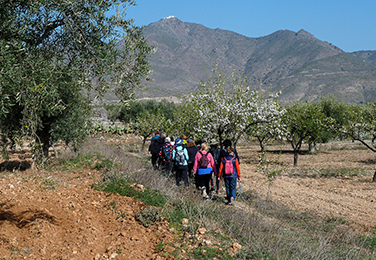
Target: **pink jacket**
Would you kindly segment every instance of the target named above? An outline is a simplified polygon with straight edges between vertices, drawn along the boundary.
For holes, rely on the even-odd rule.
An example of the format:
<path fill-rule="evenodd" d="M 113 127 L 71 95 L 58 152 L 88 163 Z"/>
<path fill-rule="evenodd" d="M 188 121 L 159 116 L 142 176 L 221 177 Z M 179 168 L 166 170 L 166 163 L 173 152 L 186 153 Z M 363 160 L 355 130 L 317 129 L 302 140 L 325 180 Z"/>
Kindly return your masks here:
<path fill-rule="evenodd" d="M 200 168 L 200 160 L 202 156 L 201 153 L 205 154 L 208 153 L 207 157 L 209 161 L 209 163 L 208 168 L 212 168 L 215 175 L 217 174 L 216 168 L 215 164 L 214 159 L 211 154 L 206 151 L 198 151 L 195 157 L 193 169 L 193 173 L 196 174 L 198 169 Z"/>

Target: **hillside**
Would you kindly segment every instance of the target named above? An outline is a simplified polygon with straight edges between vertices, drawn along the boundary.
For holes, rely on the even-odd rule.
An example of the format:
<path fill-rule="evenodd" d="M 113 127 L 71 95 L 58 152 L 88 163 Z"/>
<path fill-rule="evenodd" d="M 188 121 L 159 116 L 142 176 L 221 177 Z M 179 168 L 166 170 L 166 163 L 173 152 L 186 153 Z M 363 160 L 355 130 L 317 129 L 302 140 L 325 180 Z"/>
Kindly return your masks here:
<path fill-rule="evenodd" d="M 154 73 L 152 77 L 153 81 L 146 83 L 147 88 L 137 92 L 138 98 L 175 96 L 186 93 L 198 86 L 199 82 L 207 79 L 207 73 L 216 62 L 224 69 L 240 71 L 244 70 L 244 74 L 256 88 L 262 82 L 265 88 L 271 88 L 276 91 L 283 89 L 282 101 L 286 102 L 298 100 L 313 100 L 322 95 L 332 94 L 345 101 L 358 103 L 371 102 L 376 98 L 375 54 L 371 52 L 346 53 L 339 48 L 329 43 L 318 39 L 308 32 L 301 30 L 297 32 L 282 30 L 263 37 L 253 38 L 243 36 L 234 32 L 218 29 L 211 29 L 199 24 L 183 22 L 173 16 L 145 26 L 144 34 L 150 44 L 156 48 L 156 52 L 150 59 Z"/>

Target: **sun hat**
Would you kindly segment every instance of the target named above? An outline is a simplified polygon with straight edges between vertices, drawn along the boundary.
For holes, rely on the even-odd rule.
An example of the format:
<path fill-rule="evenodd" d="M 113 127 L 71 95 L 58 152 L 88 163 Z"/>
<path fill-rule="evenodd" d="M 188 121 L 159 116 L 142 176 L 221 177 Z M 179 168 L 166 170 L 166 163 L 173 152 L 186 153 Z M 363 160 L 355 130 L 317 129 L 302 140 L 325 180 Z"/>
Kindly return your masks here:
<path fill-rule="evenodd" d="M 165 140 L 166 143 L 170 143 L 171 139 L 170 141 L 170 137 L 166 137 Z"/>
<path fill-rule="evenodd" d="M 194 141 L 192 139 L 188 139 L 187 142 L 188 143 L 190 143 Z"/>
<path fill-rule="evenodd" d="M 210 143 L 210 145 L 217 145 L 218 143 L 218 141 L 217 143 L 215 139 L 212 139 Z"/>
<path fill-rule="evenodd" d="M 175 140 L 175 145 L 177 146 L 182 145 L 183 141 L 182 139 L 178 138 Z"/>

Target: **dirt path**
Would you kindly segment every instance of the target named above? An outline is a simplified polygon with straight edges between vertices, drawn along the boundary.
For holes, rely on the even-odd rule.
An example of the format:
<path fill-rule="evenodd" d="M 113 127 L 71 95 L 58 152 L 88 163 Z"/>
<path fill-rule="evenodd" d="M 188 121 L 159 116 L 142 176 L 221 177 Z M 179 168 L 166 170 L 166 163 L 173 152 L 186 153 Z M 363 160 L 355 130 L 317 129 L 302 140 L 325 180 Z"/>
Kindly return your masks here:
<path fill-rule="evenodd" d="M 277 160 L 283 165 L 279 167 L 284 170 L 284 174 L 275 180 L 270 188 L 270 198 L 280 202 L 293 209 L 312 212 L 321 216 L 341 218 L 361 227 L 367 229 L 371 228 L 376 230 L 376 183 L 371 182 L 375 166 L 374 160 L 375 154 L 367 150 L 360 149 L 359 145 L 351 143 L 345 144 L 334 144 L 322 146 L 320 153 L 313 155 L 299 155 L 299 167 L 292 167 L 291 163 L 293 159 L 293 154 L 284 153 Z M 242 158 L 243 162 L 241 166 L 243 172 L 242 189 L 250 189 L 265 197 L 267 196 L 269 186 L 266 181 L 266 177 L 260 173 L 256 172 L 257 152 L 257 147 L 252 147 L 240 150 L 242 155 L 247 154 Z M 361 171 L 371 174 L 367 176 L 322 177 L 303 177 L 308 173 L 312 174 L 322 172 L 329 172 L 341 171 L 350 173 L 354 170 Z M 350 146 L 356 150 L 340 150 Z M 291 169 L 295 171 L 295 176 L 290 176 Z M 278 148 L 273 147 L 277 152 Z M 279 155 L 274 155 L 276 159 Z M 341 147 L 334 147 L 336 145 Z"/>

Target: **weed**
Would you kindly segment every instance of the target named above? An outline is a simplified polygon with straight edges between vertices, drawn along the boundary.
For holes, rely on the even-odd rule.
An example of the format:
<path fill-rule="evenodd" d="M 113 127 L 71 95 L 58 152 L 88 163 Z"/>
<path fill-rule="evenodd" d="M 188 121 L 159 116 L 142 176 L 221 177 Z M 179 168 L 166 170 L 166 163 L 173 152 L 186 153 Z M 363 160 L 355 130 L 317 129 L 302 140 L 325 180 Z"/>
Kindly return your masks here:
<path fill-rule="evenodd" d="M 375 250 L 376 248 L 376 237 L 372 236 L 373 237 L 363 237 L 362 239 L 364 243 L 364 246 L 371 250 Z"/>
<path fill-rule="evenodd" d="M 162 243 L 157 244 L 156 249 L 159 251 L 163 251 L 166 246 L 166 244 L 165 244 L 161 242 Z"/>
<path fill-rule="evenodd" d="M 43 184 L 45 189 L 56 190 L 58 187 L 58 185 L 54 179 L 53 180 L 51 176 L 47 177 L 49 178 L 44 178 L 41 183 L 42 184 Z"/>
<path fill-rule="evenodd" d="M 160 221 L 160 208 L 154 207 L 147 207 L 135 213 L 135 219 L 141 223 L 144 227 L 148 227 L 148 225 L 151 225 L 155 223 L 156 222 Z"/>
<path fill-rule="evenodd" d="M 109 210 L 113 209 L 111 210 L 116 210 L 117 208 L 117 202 L 115 201 L 110 202 L 107 206 L 107 209 Z"/>
<path fill-rule="evenodd" d="M 123 219 L 121 218 L 126 219 L 127 217 L 127 215 L 121 210 L 119 214 L 115 219 L 116 220 Z"/>
<path fill-rule="evenodd" d="M 95 188 L 101 190 L 106 191 L 104 192 L 115 193 L 124 196 L 132 197 L 140 200 L 147 205 L 153 206 L 160 207 L 164 206 L 167 200 L 167 197 L 156 190 L 151 190 L 147 188 L 143 191 L 136 190 L 128 184 L 125 184 L 124 180 L 119 179 L 119 180 L 112 181 L 105 183 L 101 185 L 96 185 Z"/>
<path fill-rule="evenodd" d="M 210 247 L 205 246 L 201 247 L 197 247 L 199 248 L 193 250 L 193 253 L 194 259 L 234 259 L 234 256 L 223 250 L 221 251 L 214 247 Z"/>

